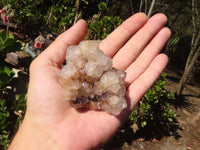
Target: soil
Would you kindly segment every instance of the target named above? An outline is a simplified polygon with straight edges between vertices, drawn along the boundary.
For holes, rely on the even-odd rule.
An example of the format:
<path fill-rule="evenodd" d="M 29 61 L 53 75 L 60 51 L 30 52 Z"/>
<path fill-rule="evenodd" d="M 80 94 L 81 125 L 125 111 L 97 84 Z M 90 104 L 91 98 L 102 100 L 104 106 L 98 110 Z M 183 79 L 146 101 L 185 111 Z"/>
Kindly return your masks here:
<path fill-rule="evenodd" d="M 183 91 L 183 96 L 176 99 L 176 103 L 171 107 L 177 115 L 176 119 L 173 124 L 173 125 L 168 128 L 162 127 L 162 125 L 160 129 L 150 129 L 140 130 L 134 133 L 135 128 L 134 125 L 126 124 L 121 129 L 110 142 L 105 145 L 101 150 L 200 150 L 200 86 L 196 85 L 187 84 Z M 171 92 L 175 92 L 177 86 L 180 79 L 180 74 L 175 71 L 166 70 L 167 78 L 166 76 L 167 84 L 167 90 Z M 156 132 L 151 132 L 154 130 Z"/>

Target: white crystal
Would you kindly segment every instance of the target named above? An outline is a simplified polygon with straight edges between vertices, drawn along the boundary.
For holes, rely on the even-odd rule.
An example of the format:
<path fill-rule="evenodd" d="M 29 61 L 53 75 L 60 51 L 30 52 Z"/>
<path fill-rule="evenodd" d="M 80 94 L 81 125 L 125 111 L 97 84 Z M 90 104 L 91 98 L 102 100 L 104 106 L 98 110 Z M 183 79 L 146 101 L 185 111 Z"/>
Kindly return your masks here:
<path fill-rule="evenodd" d="M 69 101 L 71 105 L 78 109 L 79 108 L 86 108 L 96 110 L 102 110 L 115 115 L 119 115 L 122 110 L 127 107 L 127 103 L 124 97 L 126 91 L 124 81 L 125 76 L 125 72 L 121 70 L 118 70 L 112 67 L 112 60 L 101 51 L 98 47 L 99 41 L 82 41 L 79 45 L 71 46 L 68 49 L 66 55 L 66 60 L 67 64 L 61 69 L 60 78 L 59 82 L 63 88 L 64 92 L 65 99 Z"/>

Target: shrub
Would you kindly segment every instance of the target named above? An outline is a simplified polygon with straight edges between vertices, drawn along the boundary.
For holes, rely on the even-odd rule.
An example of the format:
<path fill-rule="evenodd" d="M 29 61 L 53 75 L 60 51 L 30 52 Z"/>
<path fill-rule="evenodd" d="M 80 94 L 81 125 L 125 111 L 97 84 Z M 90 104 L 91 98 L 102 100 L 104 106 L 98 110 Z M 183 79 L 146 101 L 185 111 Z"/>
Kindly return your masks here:
<path fill-rule="evenodd" d="M 7 52 L 18 50 L 21 50 L 21 45 L 19 41 L 15 40 L 14 36 L 10 33 L 6 33 L 6 31 L 2 31 L 1 33 L 0 31 L 0 149 L 5 149 L 9 146 L 10 140 L 13 135 L 17 130 L 23 118 L 25 110 L 25 96 L 23 95 L 19 96 L 15 96 L 15 93 L 13 88 L 14 82 L 15 76 L 14 78 L 15 73 L 12 70 L 4 61 L 5 56 Z"/>
<path fill-rule="evenodd" d="M 0 54 L 4 54 L 12 50 L 13 47 L 16 41 L 13 35 L 9 33 L 8 33 L 5 31 L 1 31 L 0 34 Z"/>
<path fill-rule="evenodd" d="M 6 97 L 8 96 L 7 91 L 8 93 L 8 86 L 12 80 L 14 75 L 14 72 L 7 67 L 0 67 L 0 149 L 1 147 L 1 146 L 5 148 L 9 145 L 10 139 L 9 134 L 10 136 L 9 126 L 9 122 L 10 112 L 8 111 L 9 107 L 8 108 Z"/>
<path fill-rule="evenodd" d="M 6 149 L 9 145 L 14 134 L 18 129 L 22 122 L 25 112 L 26 106 L 25 95 L 16 95 L 15 98 L 10 101 L 8 97 L 7 99 L 8 94 L 4 95 L 4 99 L 0 98 L 0 149 Z M 8 89 L 7 91 L 10 92 Z M 4 90 L 5 93 L 6 90 Z"/>
<path fill-rule="evenodd" d="M 48 25 L 53 31 L 60 32 L 66 30 L 68 27 L 73 25 L 73 23 L 75 16 L 74 8 L 67 6 L 63 4 L 61 5 L 57 4 L 57 5 L 51 7 L 49 11 L 50 13 L 48 17 L 47 14 L 44 18 L 46 19 L 44 20 L 48 20 L 49 18 Z"/>
<path fill-rule="evenodd" d="M 4 59 L 6 55 L 6 53 L 13 51 L 21 50 L 22 46 L 22 42 L 18 40 L 16 40 L 14 36 L 12 35 L 14 34 L 8 33 L 7 32 L 3 30 L 3 31 L 0 32 L 0 60 L 1 64 L 0 67 L 4 61 Z"/>
<path fill-rule="evenodd" d="M 101 15 L 104 14 L 106 12 L 107 6 L 105 2 L 100 2 L 98 5 L 98 14 L 94 14 L 90 21 L 89 19 L 88 21 L 88 25 L 89 31 L 88 29 L 88 34 L 87 38 L 90 39 L 97 40 L 101 40 L 103 39 L 117 27 L 123 22 L 122 19 L 121 20 L 119 16 L 111 16 Z"/>
<path fill-rule="evenodd" d="M 9 136 L 10 132 L 6 129 L 8 129 L 8 119 L 10 114 L 9 113 L 7 109 L 5 104 L 5 100 L 4 99 L 0 99 L 0 149 L 2 149 L 8 147 L 8 146 L 10 142 Z"/>
<path fill-rule="evenodd" d="M 166 74 L 164 73 L 163 73 L 151 89 L 148 90 L 148 91 L 143 97 L 139 103 L 135 108 L 129 117 L 130 120 L 138 125 L 138 127 L 143 128 L 147 126 L 156 127 L 157 127 L 162 124 L 165 124 L 173 122 L 173 121 L 176 116 L 176 115 L 171 108 L 170 110 L 170 105 L 173 101 L 175 98 L 174 93 L 171 93 L 167 92 L 166 87 L 166 82 L 165 78 Z"/>
<path fill-rule="evenodd" d="M 88 21 L 88 26 L 89 30 L 88 33 L 88 37 L 86 38 L 95 40 L 99 39 L 101 40 L 103 39 L 117 27 L 122 23 L 122 19 L 121 21 L 120 17 L 116 16 L 112 17 L 108 16 L 104 16 L 99 20 L 95 21 L 91 20 L 93 21 Z M 93 16 L 94 18 L 99 16 L 95 15 L 97 16 Z"/>

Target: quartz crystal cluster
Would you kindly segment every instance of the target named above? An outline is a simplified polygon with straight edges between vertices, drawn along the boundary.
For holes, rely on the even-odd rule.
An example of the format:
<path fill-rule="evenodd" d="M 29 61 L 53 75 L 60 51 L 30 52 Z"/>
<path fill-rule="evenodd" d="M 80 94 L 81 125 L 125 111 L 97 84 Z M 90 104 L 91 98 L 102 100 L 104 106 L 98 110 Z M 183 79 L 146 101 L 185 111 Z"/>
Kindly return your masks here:
<path fill-rule="evenodd" d="M 127 107 L 127 103 L 125 98 L 125 94 L 126 90 L 124 84 L 125 72 L 121 70 L 118 70 L 112 67 L 112 60 L 101 51 L 98 47 L 99 41 L 82 41 L 79 45 L 71 46 L 68 49 L 66 55 L 66 63 L 61 70 L 60 77 L 59 81 L 64 91 L 64 95 L 65 99 L 69 101 L 72 106 L 76 108 L 83 108 L 95 110 L 101 110 L 115 115 L 119 115 L 122 110 Z"/>

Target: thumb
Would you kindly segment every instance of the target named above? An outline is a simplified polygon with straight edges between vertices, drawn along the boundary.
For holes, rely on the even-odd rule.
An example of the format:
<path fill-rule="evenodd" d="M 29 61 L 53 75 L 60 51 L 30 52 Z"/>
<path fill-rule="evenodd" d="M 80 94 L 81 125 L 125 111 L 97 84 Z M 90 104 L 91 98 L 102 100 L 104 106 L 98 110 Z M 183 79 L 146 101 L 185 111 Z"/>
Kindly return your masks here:
<path fill-rule="evenodd" d="M 84 40 L 85 37 L 87 33 L 87 25 L 85 21 L 83 20 L 79 20 L 76 24 L 66 31 L 58 36 L 54 42 L 37 58 L 41 60 L 45 63 L 50 63 L 54 65 L 60 66 L 64 61 L 65 60 L 65 56 L 67 49 L 70 45 L 76 45 L 80 43 L 80 41 Z"/>

